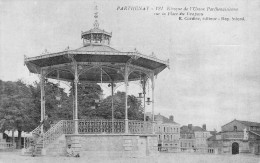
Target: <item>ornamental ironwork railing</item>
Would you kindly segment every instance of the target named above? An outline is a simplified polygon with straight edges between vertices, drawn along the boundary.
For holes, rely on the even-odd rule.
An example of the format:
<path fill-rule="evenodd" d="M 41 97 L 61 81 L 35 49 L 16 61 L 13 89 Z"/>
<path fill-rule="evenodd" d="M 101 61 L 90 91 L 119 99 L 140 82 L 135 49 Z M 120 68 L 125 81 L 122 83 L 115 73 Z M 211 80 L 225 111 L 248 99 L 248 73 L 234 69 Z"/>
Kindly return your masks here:
<path fill-rule="evenodd" d="M 64 134 L 64 129 L 63 131 L 64 126 L 63 128 L 64 121 L 62 121 L 64 120 L 60 121 L 55 125 L 51 127 L 48 131 L 44 133 L 43 138 L 43 142 L 44 146 L 45 146 L 51 143 L 63 134 Z M 38 142 L 42 141 L 40 140 L 36 141 Z"/>
<path fill-rule="evenodd" d="M 73 120 L 62 120 L 63 122 L 63 133 L 66 134 L 74 134 L 75 132 L 75 121 Z"/>
<path fill-rule="evenodd" d="M 51 127 L 48 131 L 43 134 L 39 135 L 37 139 L 37 144 L 43 144 L 43 146 L 46 146 L 50 144 L 63 134 L 74 134 L 75 132 L 75 122 L 79 123 L 78 124 L 78 133 L 81 134 L 116 134 L 125 133 L 125 120 L 112 120 L 106 120 L 97 119 L 93 120 L 62 120 L 57 123 Z M 151 122 L 146 122 L 134 120 L 129 120 L 128 123 L 129 130 L 128 134 L 151 134 L 153 130 L 152 131 L 153 127 Z M 35 133 L 40 133 L 40 126 L 39 126 L 34 130 L 32 131 Z"/>
<path fill-rule="evenodd" d="M 136 134 L 152 134 L 153 132 L 153 127 L 151 122 L 147 122 L 135 120 L 129 120 L 128 126 L 129 128 L 129 133 Z"/>
<path fill-rule="evenodd" d="M 32 134 L 40 135 L 41 133 L 41 125 L 39 125 L 39 126 L 35 128 L 32 132 Z"/>
<path fill-rule="evenodd" d="M 114 120 L 112 123 L 112 120 L 102 120 L 97 119 L 93 120 L 78 120 L 78 133 L 81 134 L 92 134 L 107 133 L 105 134 L 114 133 L 124 133 L 125 129 L 125 121 L 123 120 Z"/>

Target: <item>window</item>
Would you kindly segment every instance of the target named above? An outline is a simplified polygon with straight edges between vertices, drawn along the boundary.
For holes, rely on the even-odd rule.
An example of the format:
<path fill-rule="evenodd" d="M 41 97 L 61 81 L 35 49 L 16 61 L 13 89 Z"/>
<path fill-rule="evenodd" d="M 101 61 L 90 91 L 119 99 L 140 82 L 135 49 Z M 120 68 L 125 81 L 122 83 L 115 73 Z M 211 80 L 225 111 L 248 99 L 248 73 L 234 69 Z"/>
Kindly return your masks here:
<path fill-rule="evenodd" d="M 164 126 L 164 133 L 166 131 Z"/>
<path fill-rule="evenodd" d="M 234 131 L 237 131 L 237 126 L 234 126 Z"/>
<path fill-rule="evenodd" d="M 160 133 L 160 126 L 158 130 Z"/>
<path fill-rule="evenodd" d="M 171 136 L 171 141 L 172 139 L 172 134 Z"/>
<path fill-rule="evenodd" d="M 166 135 L 164 135 L 164 141 L 166 139 Z"/>

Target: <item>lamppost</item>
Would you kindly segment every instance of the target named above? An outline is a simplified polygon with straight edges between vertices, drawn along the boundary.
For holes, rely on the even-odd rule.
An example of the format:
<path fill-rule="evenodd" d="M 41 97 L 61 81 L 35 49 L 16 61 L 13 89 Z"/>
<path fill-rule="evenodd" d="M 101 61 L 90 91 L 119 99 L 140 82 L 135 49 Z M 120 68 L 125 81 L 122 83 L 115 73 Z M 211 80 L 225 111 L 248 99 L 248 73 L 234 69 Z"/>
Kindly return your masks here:
<path fill-rule="evenodd" d="M 111 87 L 111 96 L 112 94 L 111 103 L 112 117 L 112 133 L 114 133 L 114 87 L 117 85 L 112 82 L 111 83 L 111 84 L 108 84 L 108 87 Z"/>
<path fill-rule="evenodd" d="M 146 121 L 146 113 L 145 115 L 146 103 L 148 104 L 146 105 L 150 105 L 152 102 L 148 96 L 147 101 L 145 101 L 146 95 L 146 86 L 147 82 L 149 84 L 150 83 L 146 81 L 148 81 L 149 78 L 145 76 L 144 75 L 142 81 L 141 79 L 141 84 L 143 92 L 141 94 L 140 92 L 138 98 L 141 99 L 143 98 L 143 102 L 144 114 L 144 121 Z M 148 84 L 148 89 L 150 88 L 149 87 L 149 86 Z M 150 91 L 148 90 L 148 92 Z M 143 97 L 142 95 L 143 93 Z"/>

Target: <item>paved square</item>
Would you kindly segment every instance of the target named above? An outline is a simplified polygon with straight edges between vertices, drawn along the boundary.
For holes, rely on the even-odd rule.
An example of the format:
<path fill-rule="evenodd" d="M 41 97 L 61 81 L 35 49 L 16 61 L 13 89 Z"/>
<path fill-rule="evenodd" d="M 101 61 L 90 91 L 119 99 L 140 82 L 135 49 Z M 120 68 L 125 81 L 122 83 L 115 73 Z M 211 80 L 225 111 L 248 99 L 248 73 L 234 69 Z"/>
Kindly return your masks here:
<path fill-rule="evenodd" d="M 260 163 L 260 156 L 252 155 L 213 155 L 201 154 L 179 153 L 160 153 L 158 157 L 135 158 L 121 158 L 117 159 L 113 158 L 105 158 L 99 157 L 99 158 L 92 156 L 82 156 L 79 158 L 71 158 L 62 156 L 58 157 L 43 156 L 37 157 L 23 156 L 18 152 L 0 152 L 0 163 L 36 163 L 34 162 L 41 163 L 68 163 L 75 162 L 79 163 L 83 162 L 92 163 L 103 163 L 101 162 L 110 163 Z"/>

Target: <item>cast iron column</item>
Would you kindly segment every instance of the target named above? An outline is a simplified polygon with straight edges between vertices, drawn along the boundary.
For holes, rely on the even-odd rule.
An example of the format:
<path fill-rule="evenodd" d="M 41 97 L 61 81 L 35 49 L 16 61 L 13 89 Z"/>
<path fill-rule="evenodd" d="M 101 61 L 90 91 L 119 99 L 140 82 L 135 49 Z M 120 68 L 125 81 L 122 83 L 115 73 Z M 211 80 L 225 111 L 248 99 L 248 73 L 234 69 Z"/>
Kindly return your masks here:
<path fill-rule="evenodd" d="M 75 76 L 74 80 L 75 94 L 75 129 L 74 133 L 77 134 L 78 134 L 78 94 L 77 90 L 78 78 L 78 73 L 77 69 L 78 71 L 77 63 L 75 63 L 75 68 L 74 66 L 75 70 Z"/>
<path fill-rule="evenodd" d="M 111 91 L 112 97 L 111 103 L 112 105 L 112 133 L 114 133 L 114 83 L 112 80 L 111 85 L 111 89 L 112 93 Z"/>
<path fill-rule="evenodd" d="M 41 71 L 40 81 L 41 95 L 41 123 L 45 118 L 45 95 L 44 84 L 45 86 L 44 81 L 44 74 L 42 68 Z M 43 124 L 41 127 L 41 134 L 43 134 Z"/>
<path fill-rule="evenodd" d="M 155 104 L 154 91 L 155 83 L 154 78 L 154 74 L 153 72 L 151 76 L 152 88 L 152 126 L 153 130 L 152 131 L 154 135 L 155 133 L 155 128 L 154 113 L 154 102 Z"/>
<path fill-rule="evenodd" d="M 144 121 L 146 121 L 145 107 L 146 101 L 145 102 L 146 88 L 146 82 L 145 77 L 144 75 L 143 82 L 143 86 L 142 84 L 143 88 L 143 94 L 144 98 L 143 96 L 144 99 L 143 99 L 144 113 Z"/>
<path fill-rule="evenodd" d="M 127 135 L 128 131 L 128 107 L 127 103 L 128 91 L 128 67 L 126 64 L 125 69 L 125 73 L 124 77 L 125 83 L 125 132 Z"/>

